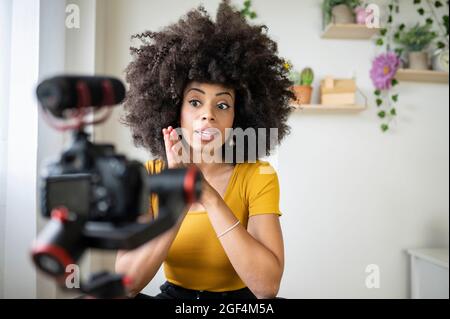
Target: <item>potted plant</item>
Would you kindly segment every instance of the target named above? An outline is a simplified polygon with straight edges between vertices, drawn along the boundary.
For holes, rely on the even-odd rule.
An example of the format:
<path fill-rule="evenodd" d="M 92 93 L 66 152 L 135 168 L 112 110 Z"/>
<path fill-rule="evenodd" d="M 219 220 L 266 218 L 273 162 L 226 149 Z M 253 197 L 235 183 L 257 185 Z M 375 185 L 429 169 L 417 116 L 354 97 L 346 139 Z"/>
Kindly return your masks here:
<path fill-rule="evenodd" d="M 437 34 L 431 30 L 431 24 L 427 24 L 421 25 L 417 24 L 408 30 L 402 29 L 397 33 L 395 37 L 395 41 L 404 47 L 408 53 L 409 67 L 410 69 L 414 69 L 425 70 L 429 69 L 429 61 L 428 52 L 425 51 L 433 40 L 437 37 Z"/>
<path fill-rule="evenodd" d="M 324 27 L 331 23 L 338 24 L 350 24 L 355 23 L 355 16 L 354 11 L 357 7 L 361 5 L 361 0 L 324 0 L 323 3 L 322 8 L 324 16 Z"/>
<path fill-rule="evenodd" d="M 414 1 L 414 5 L 417 6 L 417 11 L 425 20 L 427 24 L 433 25 L 435 30 L 437 31 L 436 46 L 432 54 L 432 70 L 449 72 L 449 14 L 448 16 L 449 9 L 449 1 L 442 1 L 426 0 L 424 1 Z"/>
<path fill-rule="evenodd" d="M 312 68 L 304 68 L 301 73 L 296 71 L 292 71 L 290 78 L 294 83 L 293 90 L 296 97 L 296 102 L 301 105 L 306 104 L 311 104 L 312 89 L 312 83 L 314 79 L 314 74 Z"/>

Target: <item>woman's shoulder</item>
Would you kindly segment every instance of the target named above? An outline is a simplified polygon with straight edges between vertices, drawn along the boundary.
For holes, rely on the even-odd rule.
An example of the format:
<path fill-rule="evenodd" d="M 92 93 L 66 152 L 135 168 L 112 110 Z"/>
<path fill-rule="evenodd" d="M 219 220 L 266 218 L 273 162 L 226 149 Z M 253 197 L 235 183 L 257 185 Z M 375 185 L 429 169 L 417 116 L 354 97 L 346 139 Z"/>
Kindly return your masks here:
<path fill-rule="evenodd" d="M 253 177 L 256 175 L 276 174 L 276 172 L 272 165 L 267 161 L 257 159 L 255 162 L 247 162 L 241 163 L 239 164 L 241 172 L 249 177 Z"/>
<path fill-rule="evenodd" d="M 156 174 L 161 172 L 165 167 L 165 162 L 161 159 L 151 159 L 153 160 L 148 160 L 144 165 L 146 169 L 148 174 Z"/>

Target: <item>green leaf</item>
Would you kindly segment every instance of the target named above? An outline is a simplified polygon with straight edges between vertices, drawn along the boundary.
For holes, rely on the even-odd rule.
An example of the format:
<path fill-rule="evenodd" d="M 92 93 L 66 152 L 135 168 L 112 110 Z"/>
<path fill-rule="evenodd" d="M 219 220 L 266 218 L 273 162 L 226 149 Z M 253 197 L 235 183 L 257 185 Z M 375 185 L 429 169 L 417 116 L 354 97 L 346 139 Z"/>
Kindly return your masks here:
<path fill-rule="evenodd" d="M 399 27 L 400 32 L 401 31 L 404 30 L 405 26 L 406 27 L 404 23 L 402 23 Z"/>
<path fill-rule="evenodd" d="M 421 0 L 414 0 L 414 4 L 420 4 L 421 2 Z"/>
<path fill-rule="evenodd" d="M 394 50 L 398 57 L 399 56 L 400 57 L 402 55 L 403 51 L 403 49 L 401 48 L 397 48 Z"/>
<path fill-rule="evenodd" d="M 441 49 L 445 48 L 445 43 L 444 43 L 441 41 L 440 40 L 437 44 L 437 46 L 440 50 Z"/>
<path fill-rule="evenodd" d="M 387 30 L 388 29 L 384 28 L 380 30 L 380 34 L 381 36 L 385 36 L 387 32 Z"/>
<path fill-rule="evenodd" d="M 392 96 L 392 100 L 395 102 L 398 102 L 398 94 L 396 94 Z"/>
<path fill-rule="evenodd" d="M 398 84 L 398 80 L 396 80 L 395 78 L 391 80 L 393 81 L 391 82 L 392 86 L 396 86 Z"/>
<path fill-rule="evenodd" d="M 386 114 L 386 112 L 385 111 L 382 111 L 378 112 L 378 117 L 383 118 L 385 118 Z"/>
<path fill-rule="evenodd" d="M 389 128 L 390 127 L 386 124 L 382 124 L 381 126 L 381 130 L 384 132 L 386 132 Z"/>
<path fill-rule="evenodd" d="M 376 103 L 378 107 L 382 105 L 383 104 L 383 100 L 379 98 L 377 100 L 376 98 Z"/>
<path fill-rule="evenodd" d="M 251 11 L 250 16 L 251 19 L 255 19 L 257 16 L 256 12 L 252 12 Z"/>
<path fill-rule="evenodd" d="M 425 11 L 423 8 L 419 8 L 417 11 L 420 15 L 424 15 Z"/>
<path fill-rule="evenodd" d="M 427 24 L 433 24 L 433 19 L 429 18 L 427 18 L 426 21 Z"/>
<path fill-rule="evenodd" d="M 383 39 L 382 38 L 378 38 L 376 42 L 377 47 L 378 46 L 382 46 L 384 43 Z"/>
<path fill-rule="evenodd" d="M 393 10 L 393 6 L 391 3 L 388 7 L 390 12 L 391 11 Z"/>
<path fill-rule="evenodd" d="M 387 23 L 392 23 L 393 19 L 392 15 L 389 15 Z"/>
<path fill-rule="evenodd" d="M 396 116 L 397 114 L 396 110 L 397 109 L 393 108 L 390 110 L 390 113 L 392 116 Z"/>
<path fill-rule="evenodd" d="M 380 96 L 381 95 L 381 91 L 377 89 L 377 90 L 374 91 L 374 93 L 376 96 Z"/>
<path fill-rule="evenodd" d="M 443 6 L 442 2 L 438 1 L 435 1 L 434 6 L 437 8 L 439 8 Z"/>
<path fill-rule="evenodd" d="M 442 21 L 444 25 L 444 26 L 446 29 L 446 34 L 448 37 L 449 33 L 449 15 L 445 15 L 442 17 Z"/>

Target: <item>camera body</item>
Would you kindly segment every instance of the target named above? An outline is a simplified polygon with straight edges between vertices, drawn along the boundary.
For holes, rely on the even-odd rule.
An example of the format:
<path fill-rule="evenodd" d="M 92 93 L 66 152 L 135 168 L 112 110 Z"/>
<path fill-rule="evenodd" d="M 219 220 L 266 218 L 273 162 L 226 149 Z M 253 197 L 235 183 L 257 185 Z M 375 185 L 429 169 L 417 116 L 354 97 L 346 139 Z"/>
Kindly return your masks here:
<path fill-rule="evenodd" d="M 50 217 L 53 208 L 63 206 L 69 211 L 80 215 L 89 221 L 100 221 L 118 223 L 135 221 L 139 215 L 148 212 L 148 192 L 145 185 L 146 173 L 142 165 L 137 161 L 127 160 L 125 156 L 116 154 L 113 145 L 105 144 L 91 144 L 86 133 L 78 131 L 74 133 L 74 140 L 70 147 L 64 151 L 59 160 L 48 165 L 41 181 L 41 210 L 44 217 Z"/>

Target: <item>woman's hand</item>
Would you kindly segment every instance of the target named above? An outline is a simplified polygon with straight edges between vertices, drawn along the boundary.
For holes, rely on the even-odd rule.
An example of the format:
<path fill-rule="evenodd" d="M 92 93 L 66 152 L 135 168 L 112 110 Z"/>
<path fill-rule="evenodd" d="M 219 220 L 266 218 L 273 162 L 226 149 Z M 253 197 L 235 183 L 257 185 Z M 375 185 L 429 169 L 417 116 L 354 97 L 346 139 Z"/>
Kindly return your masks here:
<path fill-rule="evenodd" d="M 162 129 L 162 132 L 166 151 L 166 155 L 168 163 L 168 168 L 178 168 L 186 166 L 184 162 L 186 152 L 182 149 L 182 145 L 179 137 L 175 129 L 172 128 L 172 126 Z"/>
<path fill-rule="evenodd" d="M 186 167 L 188 162 L 187 158 L 186 151 L 181 144 L 180 139 L 175 129 L 171 126 L 162 129 L 162 134 L 163 134 L 168 164 L 168 168 L 177 168 Z M 202 174 L 202 194 L 198 201 L 201 204 L 205 207 L 217 203 L 217 201 L 222 199 L 220 195 L 210 184 Z"/>
<path fill-rule="evenodd" d="M 201 196 L 198 201 L 202 206 L 206 209 L 212 205 L 216 205 L 218 201 L 222 199 L 220 195 L 202 175 L 202 185 Z"/>

